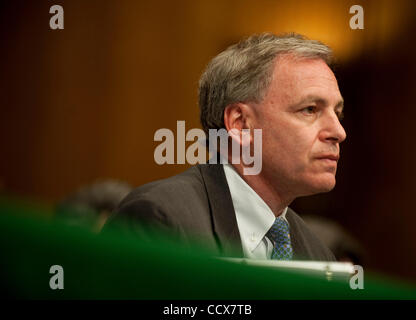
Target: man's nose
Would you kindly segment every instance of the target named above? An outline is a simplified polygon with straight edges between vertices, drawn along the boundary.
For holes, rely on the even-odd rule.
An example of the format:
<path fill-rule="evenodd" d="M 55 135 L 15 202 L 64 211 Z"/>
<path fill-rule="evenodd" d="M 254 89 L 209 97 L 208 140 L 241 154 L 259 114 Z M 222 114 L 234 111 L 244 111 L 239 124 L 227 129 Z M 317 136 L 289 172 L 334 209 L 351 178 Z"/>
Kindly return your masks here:
<path fill-rule="evenodd" d="M 346 138 L 346 133 L 338 117 L 335 113 L 333 113 L 326 118 L 324 126 L 324 130 L 322 130 L 322 139 L 329 141 L 340 143 L 343 142 Z"/>

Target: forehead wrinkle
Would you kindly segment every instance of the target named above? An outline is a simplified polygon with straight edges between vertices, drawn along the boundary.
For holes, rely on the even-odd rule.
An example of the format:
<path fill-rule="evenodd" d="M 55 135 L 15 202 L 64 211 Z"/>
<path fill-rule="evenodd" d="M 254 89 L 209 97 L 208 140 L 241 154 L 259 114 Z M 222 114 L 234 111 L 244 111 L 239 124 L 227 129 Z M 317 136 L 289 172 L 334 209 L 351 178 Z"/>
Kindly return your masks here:
<path fill-rule="evenodd" d="M 307 59 L 295 60 L 289 56 L 281 56 L 277 58 L 273 67 L 272 78 L 268 89 L 265 93 L 263 100 L 266 104 L 273 103 L 292 105 L 303 102 L 303 98 L 298 96 L 306 89 L 317 86 L 324 90 L 333 89 L 339 93 L 337 80 L 331 69 L 324 62 L 320 63 L 320 59 Z M 321 95 L 318 99 L 324 99 Z M 324 102 L 329 102 L 326 98 Z M 336 97 L 337 101 L 340 98 Z"/>

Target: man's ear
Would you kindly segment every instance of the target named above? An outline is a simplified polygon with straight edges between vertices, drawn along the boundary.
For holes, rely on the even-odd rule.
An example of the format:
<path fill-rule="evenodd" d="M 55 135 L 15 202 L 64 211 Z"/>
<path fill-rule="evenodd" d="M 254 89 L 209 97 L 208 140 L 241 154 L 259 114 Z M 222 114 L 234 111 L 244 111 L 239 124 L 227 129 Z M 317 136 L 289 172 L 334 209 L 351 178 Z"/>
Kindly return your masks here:
<path fill-rule="evenodd" d="M 227 106 L 224 111 L 224 121 L 225 127 L 230 137 L 236 141 L 241 145 L 250 144 L 252 138 L 250 132 L 242 129 L 252 129 L 250 124 L 252 113 L 249 105 L 241 103 L 235 103 Z"/>

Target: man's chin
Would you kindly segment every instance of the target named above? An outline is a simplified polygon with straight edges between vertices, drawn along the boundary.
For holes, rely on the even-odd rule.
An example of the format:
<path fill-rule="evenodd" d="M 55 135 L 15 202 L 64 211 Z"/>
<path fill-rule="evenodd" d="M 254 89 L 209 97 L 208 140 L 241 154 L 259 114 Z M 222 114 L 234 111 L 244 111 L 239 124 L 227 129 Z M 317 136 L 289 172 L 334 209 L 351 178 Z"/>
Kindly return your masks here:
<path fill-rule="evenodd" d="M 313 181 L 309 181 L 308 186 L 308 188 L 307 195 L 311 195 L 315 194 L 324 193 L 331 191 L 335 186 L 336 184 L 336 180 L 334 175 L 332 174 L 325 174 L 325 176 L 318 179 L 314 179 Z"/>

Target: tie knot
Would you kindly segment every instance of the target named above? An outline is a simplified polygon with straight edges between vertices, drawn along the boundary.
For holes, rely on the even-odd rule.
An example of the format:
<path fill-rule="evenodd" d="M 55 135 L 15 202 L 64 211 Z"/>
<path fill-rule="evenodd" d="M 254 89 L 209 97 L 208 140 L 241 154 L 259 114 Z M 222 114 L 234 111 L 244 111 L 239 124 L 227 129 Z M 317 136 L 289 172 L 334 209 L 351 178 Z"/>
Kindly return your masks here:
<path fill-rule="evenodd" d="M 275 220 L 272 226 L 268 232 L 267 235 L 274 243 L 281 244 L 290 243 L 289 225 L 285 219 L 279 216 Z"/>

